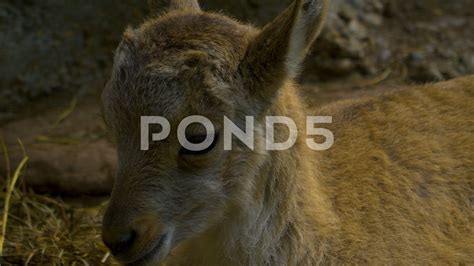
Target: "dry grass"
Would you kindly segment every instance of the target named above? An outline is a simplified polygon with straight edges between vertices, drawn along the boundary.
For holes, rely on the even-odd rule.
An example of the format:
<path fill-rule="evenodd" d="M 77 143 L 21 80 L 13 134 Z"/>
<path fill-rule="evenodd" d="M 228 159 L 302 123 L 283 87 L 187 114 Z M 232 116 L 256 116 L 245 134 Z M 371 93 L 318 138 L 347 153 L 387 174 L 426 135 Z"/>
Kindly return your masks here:
<path fill-rule="evenodd" d="M 103 206 L 91 208 L 78 208 L 64 202 L 59 198 L 49 197 L 36 194 L 17 185 L 15 178 L 21 184 L 22 173 L 27 167 L 27 158 L 26 153 L 22 162 L 16 167 L 13 176 L 10 172 L 11 168 L 7 148 L 1 141 L 6 165 L 7 173 L 0 173 L 0 184 L 1 188 L 0 203 L 3 219 L 1 223 L 2 231 L 0 238 L 0 244 L 4 249 L 0 248 L 0 264 L 43 265 L 98 265 L 103 264 L 107 265 L 114 264 L 100 238 L 100 228 Z"/>

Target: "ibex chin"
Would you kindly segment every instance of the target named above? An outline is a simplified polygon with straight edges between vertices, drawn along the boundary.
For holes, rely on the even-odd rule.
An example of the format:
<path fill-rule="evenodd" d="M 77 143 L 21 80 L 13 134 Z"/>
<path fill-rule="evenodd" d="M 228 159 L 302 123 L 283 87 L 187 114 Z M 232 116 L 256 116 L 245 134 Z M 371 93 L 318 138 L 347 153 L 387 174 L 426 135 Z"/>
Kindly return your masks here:
<path fill-rule="evenodd" d="M 145 22 L 137 29 L 127 29 L 116 52 L 113 74 L 103 93 L 103 110 L 105 121 L 116 142 L 119 164 L 110 203 L 103 221 L 103 240 L 120 263 L 139 265 L 296 265 L 345 264 L 474 264 L 474 76 L 437 84 L 408 88 L 376 96 L 340 102 L 316 109 L 305 107 L 294 82 L 305 55 L 320 32 L 327 12 L 327 2 L 323 0 L 296 0 L 278 17 L 262 29 L 240 23 L 221 14 L 202 12 L 196 0 L 169 0 L 162 4 L 167 12 Z M 182 119 L 192 115 L 201 115 L 212 121 L 216 128 L 214 141 L 210 147 L 196 153 L 181 147 L 175 133 L 161 141 L 151 141 L 149 150 L 140 149 L 140 119 L 144 116 L 160 116 L 168 118 L 173 133 Z M 287 150 L 271 151 L 265 149 L 265 119 L 269 116 L 286 116 L 296 122 L 299 132 L 296 144 Z M 306 119 L 308 115 L 332 116 L 332 124 L 323 126 L 334 134 L 334 145 L 327 151 L 312 151 L 307 145 Z M 246 128 L 245 118 L 251 116 L 255 118 L 254 149 L 250 149 L 236 139 L 232 151 L 223 150 L 223 116 L 229 117 L 242 131 Z M 205 136 L 201 124 L 186 130 L 187 139 L 198 141 Z M 274 139 L 284 141 L 290 132 L 286 126 L 275 128 Z M 162 130 L 158 127 L 149 129 L 155 132 Z"/>

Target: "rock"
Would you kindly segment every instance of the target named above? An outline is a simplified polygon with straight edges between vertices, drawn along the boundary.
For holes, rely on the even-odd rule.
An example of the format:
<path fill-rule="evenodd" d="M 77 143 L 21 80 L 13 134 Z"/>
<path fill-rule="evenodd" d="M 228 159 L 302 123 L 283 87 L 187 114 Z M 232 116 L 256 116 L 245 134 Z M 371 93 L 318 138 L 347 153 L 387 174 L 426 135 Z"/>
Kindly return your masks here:
<path fill-rule="evenodd" d="M 120 1 L 107 0 L 101 1 L 88 0 L 77 2 L 53 0 L 35 1 L 18 0 L 20 1 L 2 1 L 0 10 L 0 32 L 2 47 L 0 54 L 0 112 L 18 109 L 30 101 L 43 96 L 67 91 L 72 92 L 77 91 L 80 85 L 94 79 L 105 78 L 112 60 L 112 52 L 117 44 L 126 25 L 140 21 L 146 10 L 146 1 L 134 1 L 130 0 Z"/>
<path fill-rule="evenodd" d="M 351 6 L 346 4 L 341 6 L 339 11 L 338 13 L 341 19 L 342 18 L 345 22 L 353 20 L 356 18 L 357 18 L 357 11 Z"/>
<path fill-rule="evenodd" d="M 381 16 L 377 14 L 371 13 L 364 16 L 363 15 L 363 19 L 365 23 L 372 26 L 376 26 L 377 27 L 382 25 L 383 24 L 383 20 L 382 16 Z"/>
<path fill-rule="evenodd" d="M 15 122 L 1 128 L 0 133 L 5 140 L 11 160 L 11 168 L 15 168 L 23 157 L 23 152 L 18 143 L 19 138 L 22 142 L 29 158 L 26 167 L 21 176 L 20 182 L 38 192 L 59 194 L 71 196 L 84 195 L 108 195 L 112 187 L 116 165 L 116 153 L 113 146 L 104 136 L 104 126 L 98 114 L 99 108 L 95 99 L 88 99 L 79 105 L 71 115 L 53 131 L 51 127 L 64 110 L 60 108 L 55 108 Z M 6 168 L 2 153 L 0 164 L 0 171 L 2 178 Z"/>
<path fill-rule="evenodd" d="M 352 20 L 349 24 L 348 27 L 350 35 L 360 40 L 361 39 L 367 38 L 368 34 L 366 27 L 364 26 L 356 20 Z"/>
<path fill-rule="evenodd" d="M 421 51 L 413 51 L 408 54 L 408 58 L 407 59 L 411 62 L 422 62 L 425 58 L 425 56 L 423 52 Z"/>
<path fill-rule="evenodd" d="M 460 58 L 460 62 L 466 67 L 464 68 L 470 69 L 474 69 L 474 55 L 463 55 Z"/>
<path fill-rule="evenodd" d="M 440 81 L 446 79 L 437 66 L 433 64 L 419 64 L 415 66 L 413 66 L 409 69 L 411 70 L 409 74 L 411 79 L 418 82 L 423 83 L 429 82 Z"/>

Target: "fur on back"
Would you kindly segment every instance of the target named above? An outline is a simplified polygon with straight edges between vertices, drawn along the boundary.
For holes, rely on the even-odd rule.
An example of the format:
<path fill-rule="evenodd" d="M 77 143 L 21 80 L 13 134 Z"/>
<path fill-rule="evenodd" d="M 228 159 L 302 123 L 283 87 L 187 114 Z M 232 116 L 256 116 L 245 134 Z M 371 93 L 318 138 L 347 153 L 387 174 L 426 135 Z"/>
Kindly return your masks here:
<path fill-rule="evenodd" d="M 346 262 L 385 264 L 389 263 L 412 264 L 451 263 L 456 262 L 469 264 L 474 262 L 474 133 L 474 76 L 451 81 L 409 88 L 372 98 L 342 102 L 317 110 L 318 114 L 333 116 L 333 124 L 329 128 L 334 132 L 336 141 L 333 147 L 319 156 L 319 166 L 321 170 L 321 184 L 329 190 L 331 202 L 340 223 L 341 237 L 340 248 L 334 255 L 339 261 Z"/>

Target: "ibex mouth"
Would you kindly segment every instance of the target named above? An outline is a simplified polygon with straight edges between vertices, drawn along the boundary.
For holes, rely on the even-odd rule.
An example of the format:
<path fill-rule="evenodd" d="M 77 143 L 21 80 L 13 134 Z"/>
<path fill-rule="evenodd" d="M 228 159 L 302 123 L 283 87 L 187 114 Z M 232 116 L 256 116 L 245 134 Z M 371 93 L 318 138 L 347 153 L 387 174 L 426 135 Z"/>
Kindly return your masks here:
<path fill-rule="evenodd" d="M 151 264 L 157 260 L 162 259 L 166 256 L 165 251 L 163 248 L 166 243 L 168 239 L 168 234 L 163 234 L 158 240 L 154 246 L 149 252 L 139 259 L 126 265 L 146 265 Z"/>

